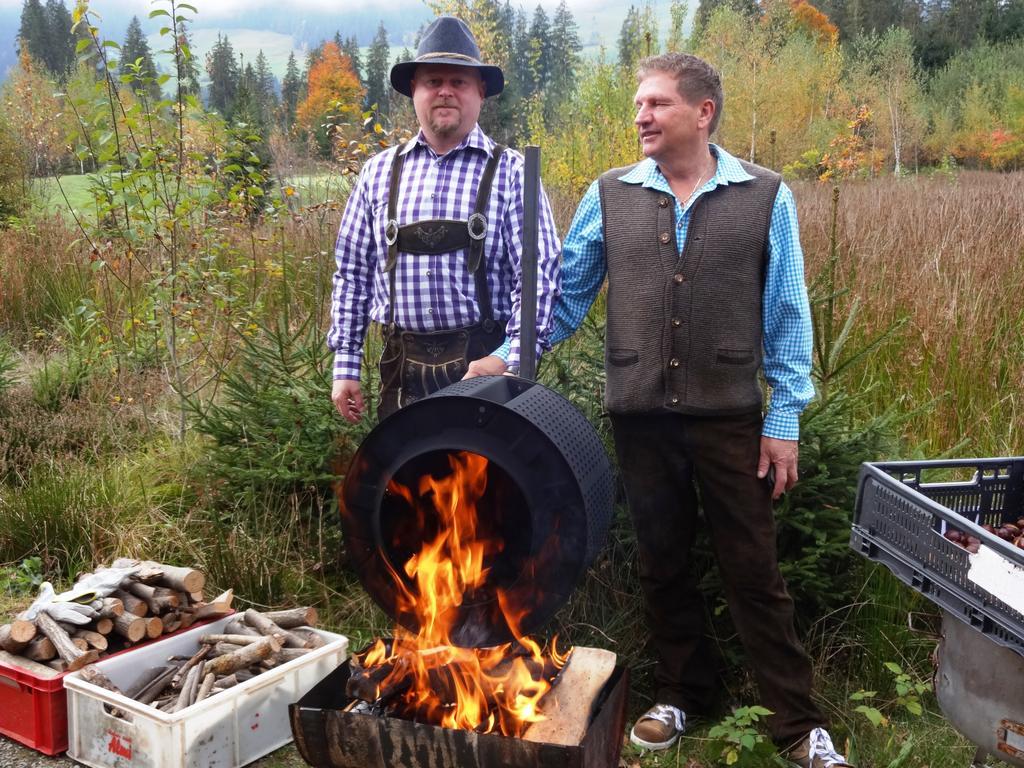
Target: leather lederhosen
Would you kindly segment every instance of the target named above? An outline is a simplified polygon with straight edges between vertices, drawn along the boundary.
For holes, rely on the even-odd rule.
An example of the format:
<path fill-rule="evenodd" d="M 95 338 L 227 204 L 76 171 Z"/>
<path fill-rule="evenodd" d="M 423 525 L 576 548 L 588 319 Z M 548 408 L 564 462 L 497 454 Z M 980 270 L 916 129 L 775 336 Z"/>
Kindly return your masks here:
<path fill-rule="evenodd" d="M 421 220 L 399 227 L 396 216 L 398 187 L 405 155 L 400 151 L 395 155 L 390 176 L 387 223 L 385 232 L 388 254 L 384 269 L 389 275 L 389 308 L 384 334 L 384 348 L 380 363 L 381 387 L 377 418 L 382 419 L 402 407 L 461 379 L 466 372 L 470 361 L 486 356 L 501 344 L 505 337 L 505 326 L 494 319 L 483 256 L 488 223 L 485 215 L 497 163 L 505 147 L 496 144 L 480 179 L 473 214 L 465 221 L 443 219 Z M 398 252 L 413 254 L 441 254 L 468 249 L 467 268 L 473 275 L 480 321 L 466 328 L 422 333 L 402 329 L 395 324 L 396 275 Z"/>

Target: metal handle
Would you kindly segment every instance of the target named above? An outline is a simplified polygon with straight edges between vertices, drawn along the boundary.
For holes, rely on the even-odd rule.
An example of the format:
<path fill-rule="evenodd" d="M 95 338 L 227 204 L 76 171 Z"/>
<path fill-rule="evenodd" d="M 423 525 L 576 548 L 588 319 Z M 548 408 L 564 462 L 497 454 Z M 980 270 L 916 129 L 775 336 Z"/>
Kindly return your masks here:
<path fill-rule="evenodd" d="M 519 376 L 525 379 L 535 380 L 537 363 L 536 354 L 538 224 L 539 204 L 540 147 L 528 144 L 525 148 L 523 245 L 521 257 L 520 302 L 520 359 Z"/>

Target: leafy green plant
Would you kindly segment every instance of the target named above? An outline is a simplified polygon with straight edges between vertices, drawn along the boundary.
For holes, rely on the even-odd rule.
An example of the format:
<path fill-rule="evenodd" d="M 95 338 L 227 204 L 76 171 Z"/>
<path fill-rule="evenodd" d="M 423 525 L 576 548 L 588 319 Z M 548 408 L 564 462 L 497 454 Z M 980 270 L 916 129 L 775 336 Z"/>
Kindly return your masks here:
<path fill-rule="evenodd" d="M 13 566 L 0 567 L 0 587 L 11 595 L 22 595 L 31 594 L 35 592 L 44 579 L 42 558 L 38 556 L 30 556 Z"/>
<path fill-rule="evenodd" d="M 885 701 L 878 701 L 878 692 L 861 690 L 855 692 L 848 697 L 854 702 L 863 702 L 854 707 L 854 711 L 860 713 L 875 727 L 889 726 L 889 718 L 886 713 L 898 712 L 916 717 L 923 716 L 924 710 L 920 697 L 930 690 L 929 682 L 916 680 L 899 665 L 892 661 L 888 661 L 883 664 L 892 676 L 893 696 Z"/>
<path fill-rule="evenodd" d="M 771 715 L 772 711 L 760 706 L 755 705 L 737 708 L 708 730 L 708 737 L 715 742 L 719 752 L 719 759 L 728 766 L 760 763 L 775 753 L 774 747 L 756 727 L 757 723 L 763 718 Z"/>

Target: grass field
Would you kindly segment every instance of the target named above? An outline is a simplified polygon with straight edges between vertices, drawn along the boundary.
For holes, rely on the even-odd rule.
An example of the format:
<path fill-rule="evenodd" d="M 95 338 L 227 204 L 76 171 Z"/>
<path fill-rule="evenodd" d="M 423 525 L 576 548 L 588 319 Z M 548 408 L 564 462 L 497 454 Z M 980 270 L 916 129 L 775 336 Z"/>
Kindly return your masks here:
<path fill-rule="evenodd" d="M 327 456 L 348 457 L 365 432 L 338 424 L 328 400 L 322 338 L 333 268 L 332 248 L 346 191 L 340 176 L 290 176 L 277 190 L 290 200 L 291 215 L 264 224 L 201 208 L 179 231 L 174 252 L 165 237 L 129 243 L 87 221 L 92 243 L 55 212 L 68 209 L 53 181 L 42 185 L 35 214 L 0 236 L 0 564 L 14 566 L 38 555 L 40 573 L 61 584 L 80 569 L 125 553 L 196 564 L 208 571 L 212 588 L 234 587 L 239 599 L 259 605 L 317 604 L 328 627 L 352 636 L 354 648 L 387 631 L 388 622 L 347 569 L 330 484 L 322 477 Z M 830 241 L 832 188 L 820 184 L 795 183 L 809 283 L 821 309 L 828 303 L 821 276 L 834 271 L 835 332 L 852 316 L 838 361 L 853 360 L 836 387 L 858 396 L 843 431 L 890 411 L 898 428 L 894 457 L 1024 455 L 1024 230 L 1024 174 L 966 174 L 846 183 L 840 189 L 834 257 Z M 896 662 L 919 683 L 929 680 L 932 640 L 906 630 L 907 611 L 934 613 L 930 605 L 880 570 L 858 562 L 841 576 L 857 582 L 857 598 L 807 628 L 823 707 L 862 767 L 962 768 L 974 751 L 943 721 L 933 698 L 925 693 L 920 717 L 900 708 L 884 662 Z M 643 646 L 633 550 L 625 511 L 620 510 L 612 541 L 557 622 L 572 641 L 610 647 L 634 667 L 633 715 L 649 703 L 651 661 Z M 606 433 L 600 405 L 601 302 L 585 331 L 543 362 L 543 381 L 568 396 Z M 627 747 L 625 766 L 709 766 L 717 763 L 722 744 L 710 739 L 705 721 L 666 754 L 641 756 Z M 182 386 L 225 409 L 205 425 L 191 413 L 185 438 L 179 436 Z M 740 656 L 731 655 L 725 703 L 756 703 L 756 693 Z M 88 211 L 88 180 L 74 175 L 60 179 L 74 210 Z M 887 723 L 874 727 L 849 697 L 871 689 Z M 550 189 L 562 233 L 576 202 Z M 826 496 L 819 505 L 822 515 L 848 515 Z M 298 765 L 294 752 L 285 751 L 267 765 Z M 716 639 L 733 655 L 736 639 L 725 633 Z M 743 765 L 774 764 L 745 754 Z M 20 593 L 5 604 L 12 609 L 26 596 Z M 179 334 L 169 355 L 171 325 Z"/>

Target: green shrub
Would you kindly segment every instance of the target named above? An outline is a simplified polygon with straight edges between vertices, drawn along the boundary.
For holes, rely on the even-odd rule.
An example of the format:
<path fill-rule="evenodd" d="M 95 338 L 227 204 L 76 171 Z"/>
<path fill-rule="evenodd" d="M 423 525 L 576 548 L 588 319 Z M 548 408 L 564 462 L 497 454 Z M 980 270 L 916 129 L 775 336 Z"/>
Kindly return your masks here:
<path fill-rule="evenodd" d="M 14 374 L 17 367 L 17 357 L 15 351 L 4 336 L 0 335 L 0 398 L 13 387 L 16 381 Z"/>

